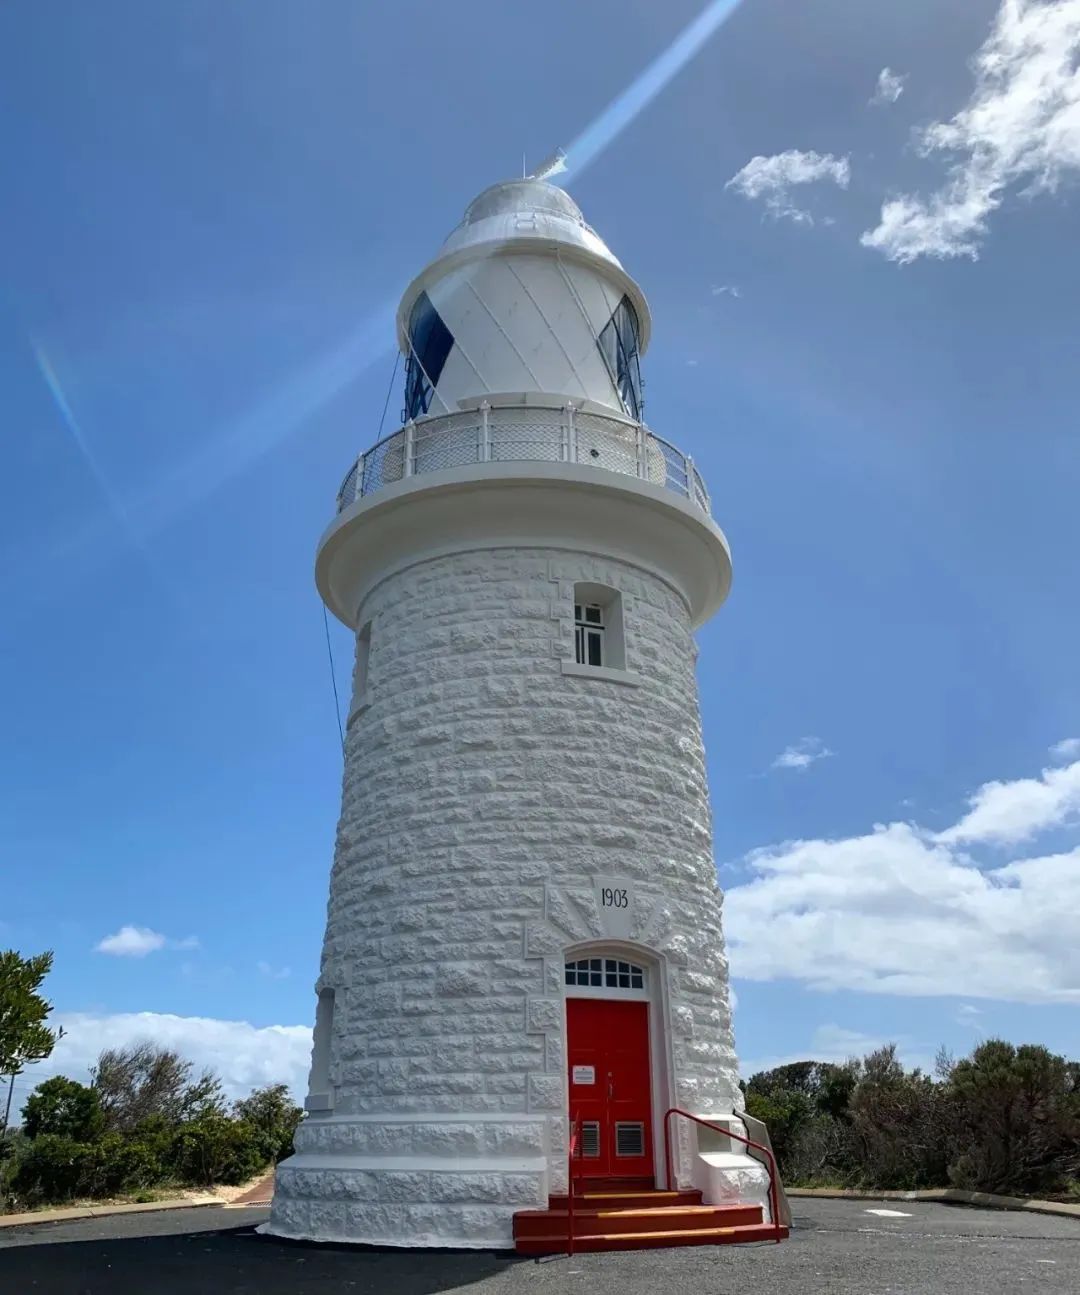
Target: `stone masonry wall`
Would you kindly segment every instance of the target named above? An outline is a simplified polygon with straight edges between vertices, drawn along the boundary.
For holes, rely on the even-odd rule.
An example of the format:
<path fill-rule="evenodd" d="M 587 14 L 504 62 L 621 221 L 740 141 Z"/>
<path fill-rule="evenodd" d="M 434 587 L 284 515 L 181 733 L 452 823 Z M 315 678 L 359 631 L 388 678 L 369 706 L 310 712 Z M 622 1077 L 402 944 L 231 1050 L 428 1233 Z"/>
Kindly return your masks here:
<path fill-rule="evenodd" d="M 657 954 L 666 977 L 675 1102 L 703 1114 L 732 1111 L 737 1090 L 695 671 L 696 650 L 685 605 L 676 591 L 652 574 L 608 558 L 538 549 L 494 549 L 426 560 L 385 579 L 367 598 L 359 622 L 371 626 L 366 688 L 353 701 L 320 986 L 336 991 L 330 1058 L 333 1119 L 309 1118 L 301 1129 L 297 1151 L 323 1156 L 356 1141 L 348 1120 L 399 1127 L 398 1153 L 416 1157 L 415 1130 L 453 1138 L 428 1126 L 435 1119 L 484 1121 L 458 1132 L 489 1152 L 500 1127 L 543 1129 L 553 1185 L 564 1177 L 563 955 L 567 946 L 603 936 L 592 879 L 615 876 L 632 883 L 637 901 L 628 938 Z M 622 594 L 626 664 L 641 686 L 562 674 L 562 661 L 573 661 L 573 590 L 579 580 L 610 586 Z"/>
<path fill-rule="evenodd" d="M 546 886 L 579 888 L 595 875 L 626 875 L 665 901 L 646 942 L 667 946 L 680 1102 L 730 1111 L 732 1096 L 714 1076 L 734 1066 L 695 672 L 696 650 L 682 598 L 655 576 L 603 558 L 533 550 L 494 550 L 430 560 L 387 579 L 369 596 L 360 617 L 372 626 L 366 700 L 348 730 L 342 812 L 331 884 L 321 983 L 338 991 L 331 1065 L 337 1112 L 522 1111 L 562 1108 L 562 1059 L 549 1057 L 546 1044 L 556 1013 L 532 1001 L 561 995 L 561 961 L 546 969 L 542 957 L 561 954 L 543 934 Z M 577 580 L 609 585 L 622 593 L 627 668 L 643 678 L 640 688 L 561 675 L 561 660 L 573 658 L 573 586 Z M 588 913 L 583 924 L 564 917 L 568 942 L 588 936 Z"/>

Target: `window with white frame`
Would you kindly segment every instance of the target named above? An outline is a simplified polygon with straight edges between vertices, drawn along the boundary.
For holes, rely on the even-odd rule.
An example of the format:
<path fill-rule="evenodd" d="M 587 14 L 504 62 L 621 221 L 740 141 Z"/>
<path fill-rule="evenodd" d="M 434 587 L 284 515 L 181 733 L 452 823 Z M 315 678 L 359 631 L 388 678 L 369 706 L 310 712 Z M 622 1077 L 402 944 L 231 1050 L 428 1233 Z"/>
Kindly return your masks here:
<path fill-rule="evenodd" d="M 605 633 L 604 608 L 597 603 L 575 603 L 575 655 L 577 663 L 582 665 L 601 666 L 605 665 L 604 639 Z"/>
<path fill-rule="evenodd" d="M 578 666 L 618 670 L 626 669 L 623 623 L 623 601 L 620 592 L 610 587 L 590 582 L 582 582 L 574 585 L 574 623 L 575 659 Z"/>
<path fill-rule="evenodd" d="M 635 964 L 611 957 L 592 957 L 565 962 L 565 982 L 567 986 L 616 989 L 645 989 L 645 969 Z"/>

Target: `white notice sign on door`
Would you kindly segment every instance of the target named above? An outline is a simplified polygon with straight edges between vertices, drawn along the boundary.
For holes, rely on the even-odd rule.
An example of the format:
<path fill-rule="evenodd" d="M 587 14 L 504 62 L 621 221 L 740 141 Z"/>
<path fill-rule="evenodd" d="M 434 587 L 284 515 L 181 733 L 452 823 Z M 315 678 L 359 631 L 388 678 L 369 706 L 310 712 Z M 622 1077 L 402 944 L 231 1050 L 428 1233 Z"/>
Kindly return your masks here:
<path fill-rule="evenodd" d="M 572 1083 L 576 1085 L 591 1085 L 595 1084 L 595 1068 L 592 1066 L 572 1066 Z"/>

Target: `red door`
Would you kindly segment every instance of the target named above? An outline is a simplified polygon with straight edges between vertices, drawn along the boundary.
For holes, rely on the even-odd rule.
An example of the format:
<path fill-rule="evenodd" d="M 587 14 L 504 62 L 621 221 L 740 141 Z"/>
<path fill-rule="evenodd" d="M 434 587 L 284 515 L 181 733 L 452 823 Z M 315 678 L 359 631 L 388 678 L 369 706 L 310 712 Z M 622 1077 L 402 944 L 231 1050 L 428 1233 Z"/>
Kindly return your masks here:
<path fill-rule="evenodd" d="M 582 1155 L 577 1172 L 586 1177 L 653 1177 L 648 1004 L 644 1002 L 585 998 L 567 998 L 567 1009 L 570 1119 L 578 1121 Z"/>

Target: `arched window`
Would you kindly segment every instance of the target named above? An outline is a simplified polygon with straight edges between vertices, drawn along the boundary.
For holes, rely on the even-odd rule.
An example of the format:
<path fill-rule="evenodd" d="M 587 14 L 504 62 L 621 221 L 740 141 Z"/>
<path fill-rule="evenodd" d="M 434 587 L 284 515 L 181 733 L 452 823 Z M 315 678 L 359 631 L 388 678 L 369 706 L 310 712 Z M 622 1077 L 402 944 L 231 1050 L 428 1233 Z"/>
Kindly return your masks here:
<path fill-rule="evenodd" d="M 594 957 L 565 962 L 565 982 L 567 986 L 598 988 L 643 990 L 645 986 L 645 970 L 636 964 L 609 957 Z"/>

